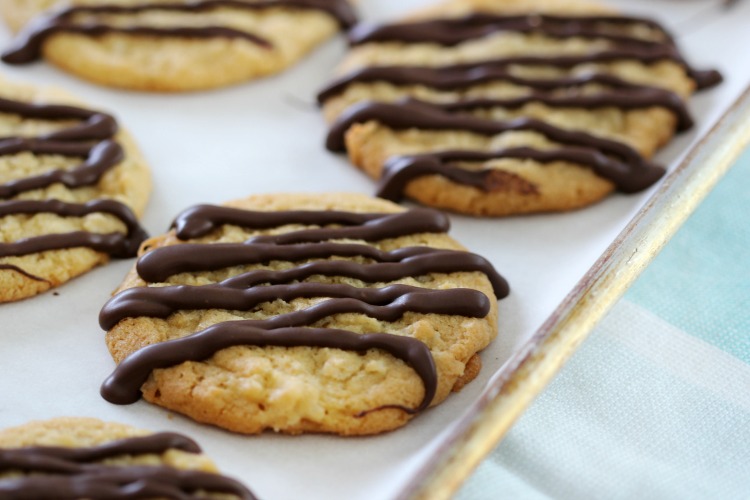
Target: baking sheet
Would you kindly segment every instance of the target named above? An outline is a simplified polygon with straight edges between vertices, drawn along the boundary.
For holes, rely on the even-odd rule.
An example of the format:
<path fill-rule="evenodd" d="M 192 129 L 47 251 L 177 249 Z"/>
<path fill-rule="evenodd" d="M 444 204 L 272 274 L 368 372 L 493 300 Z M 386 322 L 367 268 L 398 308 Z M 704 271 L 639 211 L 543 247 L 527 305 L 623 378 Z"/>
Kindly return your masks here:
<path fill-rule="evenodd" d="M 616 195 L 595 206 L 573 213 L 489 220 L 454 217 L 453 235 L 473 251 L 487 256 L 512 284 L 512 295 L 500 303 L 501 324 L 499 337 L 483 354 L 484 369 L 477 380 L 439 406 L 424 413 L 401 430 L 381 436 L 351 439 L 322 436 L 277 436 L 243 437 L 198 424 L 145 403 L 122 407 L 110 405 L 98 396 L 99 385 L 114 367 L 97 323 L 98 311 L 133 262 L 116 262 L 82 277 L 50 294 L 0 308 L 0 428 L 55 416 L 82 415 L 118 421 L 153 430 L 172 429 L 195 437 L 225 472 L 243 480 L 263 499 L 310 498 L 391 498 L 397 494 L 442 441 L 455 430 L 453 423 L 476 401 L 487 381 L 535 332 L 657 188 L 632 196 Z M 345 50 L 342 39 L 327 44 L 300 65 L 281 76 L 220 91 L 175 96 L 132 93 L 87 85 L 43 63 L 23 68 L 2 67 L 12 79 L 63 86 L 101 109 L 113 112 L 138 141 L 153 168 L 155 188 L 144 224 L 153 235 L 164 231 L 176 213 L 194 203 L 216 203 L 254 193 L 288 191 L 351 191 L 373 193 L 373 183 L 340 157 L 329 154 L 321 147 L 325 130 L 312 98 Z M 678 34 L 679 41 L 688 58 L 698 67 L 718 67 L 727 78 L 723 85 L 698 95 L 690 104 L 698 125 L 672 143 L 657 159 L 674 166 L 691 146 L 721 116 L 750 82 L 750 66 L 735 58 L 749 42 L 750 3 L 742 2 L 727 14 L 718 7 L 720 1 L 627 1 L 628 11 L 656 15 Z M 369 19 L 389 19 L 411 7 L 431 3 L 423 0 L 362 0 L 362 15 Z M 9 37 L 0 32 L 0 45 Z"/>

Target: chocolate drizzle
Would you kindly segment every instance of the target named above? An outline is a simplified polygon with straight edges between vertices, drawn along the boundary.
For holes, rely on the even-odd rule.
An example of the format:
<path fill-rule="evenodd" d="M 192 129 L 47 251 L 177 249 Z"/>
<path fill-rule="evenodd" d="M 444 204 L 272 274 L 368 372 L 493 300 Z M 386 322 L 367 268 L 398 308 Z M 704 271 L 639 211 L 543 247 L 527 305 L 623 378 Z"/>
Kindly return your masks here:
<path fill-rule="evenodd" d="M 96 234 L 84 231 L 40 236 L 16 241 L 12 243 L 0 243 L 0 257 L 18 256 L 50 250 L 79 247 L 88 247 L 116 258 L 128 258 L 136 255 L 140 245 L 148 236 L 140 226 L 135 216 L 127 206 L 113 200 L 94 200 L 85 204 L 68 203 L 56 200 L 33 201 L 29 200 L 19 200 L 0 203 L 0 216 L 27 214 L 52 213 L 62 216 L 72 216 L 79 217 L 95 213 L 107 213 L 115 216 L 126 225 L 127 233 Z"/>
<path fill-rule="evenodd" d="M 344 93 L 352 84 L 383 83 L 398 87 L 396 91 L 407 96 L 393 104 L 359 101 L 343 111 L 330 129 L 326 146 L 333 151 L 345 151 L 344 133 L 354 124 L 375 121 L 394 129 L 454 130 L 493 135 L 515 130 L 533 130 L 560 144 L 558 148 L 543 151 L 530 147 L 517 147 L 495 152 L 477 151 L 453 151 L 388 159 L 383 167 L 378 194 L 392 200 L 400 199 L 408 182 L 422 176 L 439 175 L 456 184 L 474 187 L 491 194 L 508 184 L 499 177 L 508 174 L 496 169 L 468 170 L 449 161 L 487 161 L 500 158 L 528 159 L 543 163 L 565 161 L 591 167 L 595 173 L 611 181 L 623 192 L 635 192 L 651 186 L 665 171 L 653 166 L 628 145 L 581 132 L 569 132 L 528 117 L 504 122 L 477 118 L 469 114 L 474 110 L 499 108 L 513 110 L 535 103 L 548 107 L 591 110 L 612 107 L 624 110 L 663 108 L 675 115 L 678 131 L 688 130 L 694 123 L 680 95 L 666 89 L 632 82 L 598 68 L 579 71 L 578 66 L 634 60 L 644 64 L 671 61 L 683 67 L 698 89 L 711 87 L 723 81 L 718 71 L 696 71 L 681 55 L 670 33 L 654 20 L 624 16 L 561 16 L 541 14 L 504 15 L 479 11 L 461 17 L 381 25 L 360 24 L 350 32 L 349 39 L 352 46 L 389 42 L 434 44 L 449 47 L 502 32 L 512 32 L 560 39 L 577 38 L 606 41 L 605 47 L 580 54 L 523 54 L 442 66 L 374 66 L 358 68 L 332 81 L 317 95 L 320 104 Z M 425 87 L 435 91 L 473 91 L 471 95 L 447 103 L 438 96 L 426 102 L 408 98 L 416 92 L 407 86 Z M 528 89 L 523 95 L 503 98 L 484 95 L 474 87 L 495 82 L 504 82 Z M 527 77 L 518 71 L 524 67 L 551 67 L 571 70 L 568 75 L 552 77 Z M 650 29 L 633 34 L 634 27 Z M 533 195 L 538 191 L 530 190 L 524 194 Z"/>
<path fill-rule="evenodd" d="M 250 311 L 259 304 L 276 300 L 290 301 L 300 298 L 326 297 L 334 299 L 305 310 L 305 314 L 291 313 L 280 317 L 285 326 L 306 326 L 324 317 L 345 313 L 361 313 L 382 321 L 395 322 L 408 312 L 442 314 L 482 318 L 489 313 L 490 306 L 487 297 L 479 291 L 467 289 L 433 290 L 403 285 L 393 285 L 382 288 L 358 288 L 347 285 L 312 283 L 260 286 L 247 289 L 240 289 L 222 284 L 217 285 L 160 287 L 138 287 L 123 291 L 105 305 L 100 314 L 100 326 L 107 330 L 112 328 L 120 321 L 128 317 L 146 316 L 164 318 L 179 310 L 221 309 Z M 294 320 L 288 317 L 294 315 Z"/>
<path fill-rule="evenodd" d="M 184 272 L 215 270 L 238 265 L 264 264 L 274 261 L 294 261 L 335 257 L 361 257 L 374 260 L 375 264 L 361 264 L 349 261 L 321 262 L 310 262 L 285 271 L 254 271 L 231 278 L 231 286 L 238 287 L 256 286 L 265 283 L 276 284 L 305 279 L 313 275 L 344 276 L 370 283 L 399 280 L 409 276 L 420 276 L 430 273 L 446 273 L 466 271 L 477 271 L 486 274 L 492 283 L 495 295 L 500 299 L 508 295 L 508 285 L 494 270 L 489 261 L 478 255 L 466 252 L 436 249 L 427 247 L 405 247 L 387 253 L 367 245 L 324 243 L 283 246 L 256 244 L 221 244 L 203 245 L 185 244 L 160 248 L 158 252 L 149 252 L 140 258 L 136 269 L 143 280 L 150 282 L 164 282 L 171 276 Z"/>
<path fill-rule="evenodd" d="M 636 60 L 646 64 L 653 64 L 662 61 L 669 60 L 683 67 L 687 73 L 694 81 L 698 90 L 706 89 L 717 85 L 723 81 L 722 75 L 717 70 L 697 70 L 688 65 L 681 57 L 676 58 L 674 50 L 668 48 L 655 48 L 647 53 L 631 48 L 621 48 L 609 49 L 599 52 L 581 55 L 563 55 L 554 57 L 534 56 L 515 56 L 488 61 L 489 64 L 504 66 L 513 65 L 538 66 L 550 66 L 558 68 L 571 68 L 582 64 L 597 63 L 609 63 L 624 60 Z M 468 63 L 463 65 L 456 65 L 455 68 L 465 68 L 478 63 Z"/>
<path fill-rule="evenodd" d="M 510 131 L 526 130 L 540 133 L 552 141 L 599 150 L 603 153 L 617 157 L 629 165 L 635 170 L 646 170 L 654 167 L 650 164 L 633 149 L 625 144 L 578 131 L 569 131 L 532 118 L 519 118 L 508 121 L 496 121 L 479 118 L 468 115 L 459 115 L 443 112 L 439 108 L 410 99 L 406 99 L 394 104 L 375 102 L 363 102 L 352 106 L 346 110 L 332 126 L 327 139 L 326 146 L 331 151 L 345 151 L 344 133 L 354 124 L 375 121 L 394 129 L 403 129 L 418 128 L 428 130 L 461 130 L 491 136 Z"/>
<path fill-rule="evenodd" d="M 575 37 L 603 39 L 626 45 L 649 45 L 673 44 L 673 39 L 662 26 L 650 19 L 624 16 L 560 16 L 543 14 L 504 15 L 482 12 L 460 17 L 384 25 L 361 23 L 349 32 L 350 45 L 359 45 L 364 43 L 397 41 L 407 43 L 434 43 L 447 46 L 452 46 L 472 39 L 485 37 L 498 32 L 538 33 L 555 38 L 568 38 Z M 654 40 L 635 37 L 616 32 L 602 24 L 615 25 L 644 25 L 659 33 L 659 40 Z"/>
<path fill-rule="evenodd" d="M 492 191 L 494 169 L 470 170 L 459 167 L 451 162 L 484 162 L 495 159 L 511 158 L 532 160 L 541 163 L 547 163 L 561 161 L 589 166 L 596 174 L 613 182 L 620 191 L 627 193 L 637 192 L 651 185 L 664 175 L 665 171 L 660 168 L 650 168 L 644 171 L 642 175 L 632 176 L 630 167 L 607 156 L 594 149 L 575 147 L 566 147 L 548 150 L 541 150 L 525 147 L 517 147 L 490 152 L 468 151 L 446 151 L 429 154 L 408 156 L 398 156 L 390 158 L 386 164 L 378 185 L 377 196 L 394 201 L 400 200 L 408 183 L 417 178 L 430 175 L 440 175 L 460 184 L 475 187 L 487 192 Z"/>
<path fill-rule="evenodd" d="M 75 188 L 93 185 L 100 181 L 102 176 L 124 159 L 124 153 L 120 145 L 110 140 L 106 140 L 96 143 L 93 147 L 87 144 L 30 139 L 9 139 L 0 142 L 0 156 L 28 152 L 39 155 L 85 156 L 86 160 L 82 165 L 70 170 L 55 170 L 39 175 L 12 181 L 0 185 L 0 199 L 6 199 L 31 190 L 45 188 L 56 183 L 61 183 L 69 188 Z"/>
<path fill-rule="evenodd" d="M 136 14 L 149 11 L 172 11 L 200 13 L 221 8 L 229 8 L 241 10 L 263 10 L 277 8 L 291 8 L 320 10 L 334 17 L 343 28 L 348 28 L 356 22 L 356 15 L 346 0 L 263 0 L 251 2 L 239 0 L 196 0 L 179 3 L 146 3 L 128 6 L 118 5 L 93 5 L 68 7 L 54 11 L 31 22 L 21 33 L 13 46 L 3 53 L 2 60 L 10 64 L 23 64 L 32 62 L 40 58 L 44 42 L 51 36 L 60 33 L 75 33 L 93 36 L 100 36 L 112 33 L 120 33 L 156 37 L 201 38 L 227 38 L 242 39 L 268 49 L 274 47 L 270 41 L 257 35 L 241 30 L 219 26 L 193 27 L 153 27 L 132 25 L 118 26 L 93 22 L 87 23 L 77 23 L 70 18 L 80 14 Z"/>
<path fill-rule="evenodd" d="M 273 46 L 267 39 L 236 29 L 215 26 L 196 28 L 191 27 L 161 28 L 136 26 L 120 27 L 106 25 L 92 24 L 78 25 L 65 23 L 50 19 L 47 25 L 39 23 L 40 25 L 31 24 L 28 32 L 22 32 L 21 36 L 16 45 L 3 53 L 1 57 L 4 63 L 17 65 L 31 63 L 41 58 L 43 44 L 51 35 L 63 33 L 87 35 L 93 37 L 101 36 L 112 33 L 120 33 L 130 35 L 156 37 L 205 38 L 235 38 L 249 41 L 263 48 L 269 49 Z M 32 27 L 37 29 L 32 31 Z"/>
<path fill-rule="evenodd" d="M 187 437 L 173 433 L 160 433 L 139 437 L 129 438 L 86 448 L 34 447 L 11 449 L 0 449 L 0 471 L 19 471 L 33 475 L 4 479 L 0 479 L 0 496 L 18 499 L 60 499 L 99 498 L 116 499 L 149 498 L 188 499 L 204 498 L 197 491 L 231 494 L 246 500 L 255 498 L 249 490 L 235 480 L 215 474 L 192 470 L 180 470 L 165 466 L 111 466 L 95 462 L 124 455 L 162 454 L 173 448 L 190 453 L 201 453 L 199 446 Z"/>
<path fill-rule="evenodd" d="M 20 449 L 2 450 L 16 457 L 33 457 L 38 459 L 29 461 L 22 465 L 7 461 L 8 455 L 3 455 L 0 465 L 1 470 L 20 468 L 33 467 L 33 470 L 41 472 L 65 472 L 54 467 L 59 464 L 58 460 L 80 463 L 99 461 L 123 455 L 161 454 L 171 449 L 175 449 L 194 454 L 201 453 L 201 448 L 194 441 L 187 437 L 176 433 L 165 432 L 113 441 L 97 446 L 81 448 L 59 447 L 29 447 Z M 44 465 L 46 459 L 52 459 L 48 465 Z"/>
<path fill-rule="evenodd" d="M 443 232 L 448 230 L 450 222 L 445 214 L 432 210 L 419 210 L 388 215 L 333 211 L 285 211 L 281 212 L 253 211 L 210 205 L 198 205 L 186 210 L 177 217 L 173 223 L 178 238 L 185 240 L 202 237 L 219 227 L 226 224 L 256 229 L 269 229 L 291 224 L 308 225 L 326 225 L 335 224 L 348 226 L 393 227 L 398 224 L 388 224 L 392 217 L 409 224 L 415 224 L 424 232 Z M 376 239 L 384 239 L 389 234 L 381 231 L 373 234 Z M 411 234 L 405 229 L 395 229 L 395 235 Z"/>
<path fill-rule="evenodd" d="M 534 102 L 540 103 L 550 107 L 568 107 L 592 109 L 602 107 L 616 107 L 627 110 L 655 107 L 665 107 L 674 113 L 677 118 L 677 131 L 683 131 L 692 127 L 693 122 L 688 111 L 680 97 L 672 92 L 651 88 L 645 88 L 641 90 L 625 91 L 612 90 L 590 95 L 558 96 L 536 93 L 532 93 L 526 96 L 502 99 L 481 98 L 477 99 L 468 99 L 450 103 L 438 103 L 433 105 L 443 110 L 451 112 L 498 107 L 510 109 L 517 109 Z"/>
<path fill-rule="evenodd" d="M 634 84 L 612 75 L 596 73 L 577 76 L 558 78 L 532 79 L 516 76 L 505 67 L 480 64 L 473 68 L 457 67 L 430 68 L 426 67 L 367 67 L 357 70 L 334 81 L 319 93 L 318 101 L 322 103 L 344 91 L 347 87 L 355 83 L 385 81 L 395 85 L 425 85 L 440 90 L 457 90 L 492 81 L 505 81 L 539 90 L 569 89 L 590 84 L 602 84 L 613 88 L 589 94 L 558 95 L 535 91 L 522 96 L 504 99 L 465 99 L 449 103 L 430 102 L 429 104 L 448 111 L 457 111 L 485 107 L 500 107 L 514 109 L 533 102 L 538 102 L 551 107 L 569 107 L 589 109 L 610 106 L 626 109 L 638 109 L 652 107 L 663 107 L 674 113 L 678 120 L 678 130 L 683 131 L 692 127 L 693 121 L 683 101 L 677 94 L 663 89 Z"/>
<path fill-rule="evenodd" d="M 398 105 L 378 102 L 365 102 L 351 106 L 339 118 L 331 128 L 326 144 L 329 150 L 338 151 L 344 149 L 344 133 L 354 124 L 373 120 L 394 129 L 459 130 L 485 135 L 495 135 L 510 131 L 527 130 L 539 133 L 551 140 L 567 146 L 548 151 L 531 148 L 516 148 L 494 153 L 473 151 L 457 152 L 446 152 L 445 156 L 454 160 L 475 161 L 482 157 L 486 160 L 500 157 L 530 159 L 545 163 L 553 161 L 566 161 L 591 166 L 596 172 L 614 183 L 622 192 L 635 192 L 650 186 L 664 174 L 664 169 L 650 163 L 634 150 L 625 144 L 578 131 L 568 131 L 533 118 L 519 118 L 508 121 L 494 121 L 471 116 L 446 113 L 438 107 L 413 100 L 403 100 Z M 476 173 L 459 174 L 452 168 L 442 165 L 441 153 L 428 153 L 410 162 L 420 164 L 404 170 L 404 160 L 393 160 L 379 189 L 394 200 L 403 189 L 407 176 L 412 178 L 433 173 L 444 173 L 453 180 L 475 186 L 484 182 L 476 177 Z M 435 157 L 434 161 L 425 160 L 430 156 Z"/>
<path fill-rule="evenodd" d="M 363 224 L 351 227 L 310 229 L 290 232 L 274 235 L 257 236 L 248 241 L 252 243 L 264 243 L 280 245 L 285 245 L 316 242 L 337 239 L 358 239 L 366 241 L 374 241 L 428 232 L 446 232 L 449 227 L 449 221 L 445 215 L 434 210 L 422 209 L 416 209 L 406 212 L 391 214 L 384 214 Z"/>
<path fill-rule="evenodd" d="M 8 264 L 0 264 L 0 270 L 7 270 L 15 272 L 20 274 L 34 281 L 42 282 L 50 284 L 52 283 L 48 280 L 32 274 L 16 266 Z"/>
<path fill-rule="evenodd" d="M 680 54 L 670 34 L 658 23 L 647 19 L 623 16 L 557 16 L 536 14 L 504 16 L 486 13 L 476 13 L 458 18 L 386 25 L 371 25 L 361 24 L 351 31 L 349 38 L 352 45 L 374 42 L 395 41 L 409 43 L 429 42 L 449 46 L 473 39 L 480 38 L 499 31 L 512 31 L 524 33 L 541 33 L 547 36 L 558 38 L 578 37 L 609 40 L 612 44 L 609 52 L 622 54 L 615 59 L 635 59 L 647 62 L 659 60 L 671 60 L 683 66 L 700 89 L 719 84 L 722 76 L 716 71 L 701 71 L 693 69 Z M 607 29 L 602 24 L 618 24 L 645 25 L 661 33 L 658 40 L 643 39 Z M 537 57 L 537 64 L 559 65 L 554 62 L 558 56 Z M 582 62 L 595 62 L 597 53 L 584 55 Z"/>
<path fill-rule="evenodd" d="M 118 126 L 116 121 L 112 116 L 105 113 L 67 105 L 33 104 L 0 98 L 0 113 L 15 114 L 25 118 L 58 121 L 59 120 L 82 120 L 83 123 L 75 125 L 38 137 L 40 139 L 51 141 L 77 141 L 104 140 L 112 137 L 118 132 Z"/>
<path fill-rule="evenodd" d="M 136 256 L 139 244 L 148 237 L 129 207 L 114 200 L 94 200 L 84 204 L 70 203 L 52 199 L 39 201 L 29 200 L 12 200 L 16 196 L 34 190 L 47 188 L 55 184 L 61 184 L 71 189 L 96 185 L 106 173 L 123 161 L 124 152 L 121 146 L 112 139 L 118 128 L 116 121 L 108 114 L 77 107 L 64 105 L 26 103 L 0 97 L 0 113 L 15 114 L 23 118 L 56 121 L 74 120 L 83 122 L 64 127 L 56 131 L 35 137 L 12 137 L 0 138 L 0 156 L 8 156 L 26 152 L 36 155 L 57 155 L 84 159 L 82 164 L 70 170 L 52 170 L 41 174 L 9 181 L 0 185 L 0 212 L 0 217 L 13 215 L 50 213 L 65 217 L 80 217 L 94 213 L 106 213 L 117 217 L 126 227 L 127 233 L 100 234 L 83 231 L 44 235 L 7 243 L 0 243 L 0 258 L 22 256 L 45 251 L 83 247 L 106 253 L 115 258 L 127 258 Z M 16 266 L 2 264 L 0 270 L 15 271 L 37 281 L 48 281 Z"/>
<path fill-rule="evenodd" d="M 125 318 L 142 316 L 164 318 L 179 310 L 216 309 L 251 311 L 260 304 L 276 300 L 291 301 L 300 298 L 326 299 L 305 308 L 262 320 L 249 320 L 220 323 L 186 337 L 145 347 L 126 358 L 102 387 L 102 396 L 110 402 L 126 405 L 139 399 L 139 389 L 153 369 L 171 367 L 186 361 L 203 361 L 219 350 L 236 345 L 337 348 L 362 352 L 371 349 L 383 349 L 412 366 L 424 382 L 425 396 L 417 409 L 389 404 L 360 414 L 394 407 L 412 414 L 425 409 L 433 399 L 437 386 L 437 376 L 429 348 L 418 340 L 403 336 L 381 333 L 358 334 L 340 330 L 311 327 L 318 321 L 336 314 L 357 313 L 383 321 L 397 321 L 408 313 L 456 315 L 483 319 L 491 310 L 488 296 L 471 289 L 434 289 L 395 284 L 379 288 L 359 288 L 352 285 L 299 282 L 315 276 L 339 276 L 377 283 L 436 273 L 480 271 L 488 276 L 498 297 L 508 295 L 508 285 L 485 259 L 470 253 L 426 247 L 407 247 L 386 252 L 365 244 L 347 242 L 351 240 L 376 241 L 419 233 L 441 233 L 448 230 L 448 218 L 435 210 L 421 209 L 391 214 L 377 214 L 322 211 L 255 212 L 231 208 L 202 205 L 186 210 L 174 222 L 176 235 L 183 240 L 203 237 L 225 224 L 260 230 L 296 225 L 305 227 L 278 234 L 258 236 L 238 244 L 202 244 L 188 243 L 157 248 L 141 257 L 137 266 L 138 276 L 149 282 L 163 282 L 174 274 L 280 261 L 307 261 L 285 270 L 254 270 L 231 277 L 214 285 L 139 287 L 124 290 L 110 300 L 99 315 L 102 328 L 110 329 Z M 358 257 L 375 261 L 371 263 L 333 259 L 335 257 Z M 330 240 L 348 240 L 340 243 Z"/>
<path fill-rule="evenodd" d="M 102 395 L 107 401 L 117 404 L 132 404 L 140 398 L 139 390 L 153 369 L 171 367 L 187 361 L 202 361 L 221 349 L 241 345 L 264 347 L 269 346 L 298 347 L 302 346 L 341 349 L 365 353 L 368 349 L 381 349 L 406 362 L 419 374 L 425 384 L 425 393 L 422 401 L 416 409 L 398 407 L 410 413 L 415 413 L 426 409 L 433 398 L 437 387 L 437 377 L 434 362 L 428 347 L 418 340 L 402 336 L 379 333 L 359 334 L 344 330 L 313 328 L 280 328 L 268 330 L 255 327 L 252 321 L 234 321 L 217 324 L 190 336 L 144 347 L 124 360 L 102 386 Z"/>

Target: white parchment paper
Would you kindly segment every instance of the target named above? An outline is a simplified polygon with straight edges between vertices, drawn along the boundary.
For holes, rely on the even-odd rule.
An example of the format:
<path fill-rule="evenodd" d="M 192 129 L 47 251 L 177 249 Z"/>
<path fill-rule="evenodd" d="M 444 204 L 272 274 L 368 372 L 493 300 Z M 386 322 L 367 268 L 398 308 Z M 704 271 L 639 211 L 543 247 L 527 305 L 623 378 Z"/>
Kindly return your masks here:
<path fill-rule="evenodd" d="M 382 499 L 394 497 L 443 438 L 456 430 L 450 426 L 479 395 L 485 383 L 538 328 L 650 196 L 655 189 L 634 196 L 615 195 L 594 206 L 574 213 L 484 220 L 455 216 L 452 234 L 472 250 L 488 257 L 511 283 L 512 295 L 500 303 L 500 337 L 483 353 L 484 369 L 477 380 L 436 408 L 429 410 L 398 432 L 370 438 L 265 435 L 258 437 L 243 437 L 198 424 L 143 402 L 119 408 L 99 398 L 99 385 L 115 366 L 105 347 L 97 321 L 98 311 L 133 263 L 119 260 L 40 297 L 0 308 L 0 428 L 58 416 L 92 416 L 154 430 L 174 430 L 194 437 L 227 473 L 244 481 L 263 499 Z M 326 152 L 322 145 L 326 128 L 314 104 L 314 92 L 328 80 L 331 69 L 346 51 L 342 39 L 329 42 L 301 64 L 283 75 L 218 91 L 181 95 L 142 94 L 96 87 L 67 75 L 44 63 L 19 68 L 4 66 L 0 71 L 16 80 L 63 86 L 97 107 L 113 113 L 133 133 L 152 166 L 155 188 L 144 224 L 153 235 L 164 231 L 178 211 L 197 203 L 216 203 L 254 193 L 300 191 L 351 191 L 372 194 L 374 184 L 340 157 Z M 697 95 L 690 105 L 698 125 L 678 138 L 658 156 L 661 162 L 674 166 L 691 146 L 726 110 L 750 82 L 750 66 L 745 53 L 750 44 L 750 2 L 742 2 L 730 12 L 722 12 L 717 1 L 621 1 L 629 11 L 654 15 L 675 31 L 686 56 L 699 67 L 716 67 L 727 77 L 721 86 Z M 411 8 L 431 2 L 423 0 L 361 0 L 361 12 L 364 19 L 392 19 Z M 0 27 L 0 44 L 4 45 L 10 35 Z"/>

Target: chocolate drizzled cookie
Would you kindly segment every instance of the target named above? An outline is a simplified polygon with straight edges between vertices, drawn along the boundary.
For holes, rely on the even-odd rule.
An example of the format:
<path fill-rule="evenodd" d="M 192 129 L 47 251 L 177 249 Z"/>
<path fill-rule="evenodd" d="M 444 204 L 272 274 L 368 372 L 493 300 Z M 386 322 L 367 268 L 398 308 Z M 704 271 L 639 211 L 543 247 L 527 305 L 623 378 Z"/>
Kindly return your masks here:
<path fill-rule="evenodd" d="M 19 33 L 1 59 L 8 64 L 26 64 L 42 57 L 75 74 L 101 84 L 144 90 L 185 91 L 223 86 L 281 71 L 339 30 L 351 27 L 357 20 L 348 0 L 185 0 L 181 1 L 135 0 L 114 3 L 106 1 L 70 5 L 66 2 L 43 0 L 4 0 L 5 18 Z"/>
<path fill-rule="evenodd" d="M 44 422 L 34 422 L 20 427 L 0 431 L 0 498 L 48 500 L 161 498 L 174 499 L 224 498 L 242 500 L 254 500 L 255 496 L 241 483 L 217 473 L 214 465 L 203 455 L 200 446 L 185 436 L 174 433 L 158 433 L 152 434 L 119 424 L 84 418 L 60 418 Z"/>
<path fill-rule="evenodd" d="M 392 25 L 359 24 L 349 33 L 352 48 L 335 79 L 318 94 L 331 127 L 326 146 L 333 151 L 347 151 L 353 163 L 379 181 L 378 195 L 397 201 L 405 195 L 427 204 L 481 216 L 573 209 L 595 202 L 614 190 L 631 193 L 650 187 L 665 171 L 647 160 L 678 131 L 688 130 L 693 122 L 684 100 L 694 91 L 718 84 L 722 77 L 715 71 L 698 71 L 685 60 L 668 31 L 654 20 L 620 15 L 585 1 L 560 3 L 541 0 L 510 0 L 502 3 L 483 0 L 449 0 Z"/>
<path fill-rule="evenodd" d="M 108 114 L 69 104 L 70 98 L 56 93 L 0 82 L 0 125 L 4 128 L 0 142 L 0 302 L 16 300 L 37 294 L 72 278 L 110 259 L 135 257 L 140 243 L 147 237 L 136 218 L 143 210 L 151 188 L 147 168 L 129 137 L 118 129 L 116 121 Z"/>
<path fill-rule="evenodd" d="M 118 366 L 102 387 L 102 395 L 110 402 L 129 405 L 141 397 L 199 420 L 248 434 L 270 429 L 286 433 L 325 432 L 344 434 L 371 434 L 399 427 L 420 411 L 443 400 L 454 386 L 461 386 L 477 375 L 479 359 L 476 354 L 496 335 L 496 300 L 508 294 L 507 284 L 486 259 L 465 251 L 445 234 L 449 221 L 442 213 L 424 208 L 405 212 L 390 203 L 356 195 L 261 195 L 224 206 L 197 206 L 179 215 L 171 233 L 148 242 L 134 270 L 100 314 L 100 325 L 108 331 L 107 342 Z"/>

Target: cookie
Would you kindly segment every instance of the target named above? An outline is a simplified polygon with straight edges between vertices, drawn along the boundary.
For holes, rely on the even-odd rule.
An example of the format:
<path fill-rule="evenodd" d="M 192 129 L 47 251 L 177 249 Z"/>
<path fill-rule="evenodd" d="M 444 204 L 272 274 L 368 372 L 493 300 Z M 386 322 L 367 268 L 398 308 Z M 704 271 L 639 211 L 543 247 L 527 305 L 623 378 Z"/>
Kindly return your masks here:
<path fill-rule="evenodd" d="M 34 422 L 18 427 L 0 431 L 0 498 L 62 499 L 191 498 L 217 498 L 250 500 L 256 498 L 247 488 L 235 480 L 220 475 L 212 461 L 202 454 L 200 447 L 186 436 L 170 432 L 152 433 L 116 423 L 107 423 L 91 418 L 59 418 L 47 421 Z"/>
<path fill-rule="evenodd" d="M 276 73 L 290 66 L 319 44 L 355 22 L 355 15 L 347 0 L 170 0 L 80 0 L 71 2 L 44 0 L 2 0 L 3 15 L 11 27 L 19 31 L 12 45 L 3 53 L 2 60 L 10 64 L 25 64 L 43 57 L 65 70 L 98 84 L 146 91 L 190 91 L 224 86 Z"/>
<path fill-rule="evenodd" d="M 594 203 L 615 190 L 629 193 L 648 188 L 665 173 L 647 160 L 678 131 L 687 130 L 693 122 L 684 102 L 696 88 L 707 88 L 722 80 L 716 71 L 695 71 L 680 55 L 669 33 L 652 20 L 620 15 L 588 1 L 510 0 L 451 0 L 415 14 L 400 23 L 384 25 L 360 24 L 350 32 L 351 51 L 339 68 L 338 75 L 318 96 L 331 127 L 326 147 L 333 151 L 348 151 L 352 163 L 380 182 L 378 194 L 394 201 L 406 195 L 424 204 L 470 214 L 493 216 L 574 209 Z"/>
<path fill-rule="evenodd" d="M 468 252 L 445 233 L 450 226 L 446 215 L 431 209 L 405 210 L 389 202 L 352 194 L 306 195 L 258 195 L 222 206 L 196 206 L 179 215 L 171 232 L 145 242 L 139 262 L 99 315 L 109 349 L 118 366 L 102 387 L 102 396 L 112 403 L 129 404 L 143 397 L 148 401 L 204 422 L 249 435 L 270 429 L 285 433 L 319 432 L 346 435 L 373 434 L 397 428 L 428 407 L 437 404 L 477 375 L 480 361 L 477 355 L 497 334 L 497 298 L 508 294 L 507 284 L 486 259 Z"/>
<path fill-rule="evenodd" d="M 58 90 L 14 84 L 0 79 L 0 215 L 0 302 L 16 301 L 46 291 L 114 258 L 135 258 L 140 244 L 147 236 L 136 220 L 144 210 L 151 189 L 149 169 L 130 136 L 119 128 L 114 118 L 108 114 L 83 107 L 73 98 Z"/>

